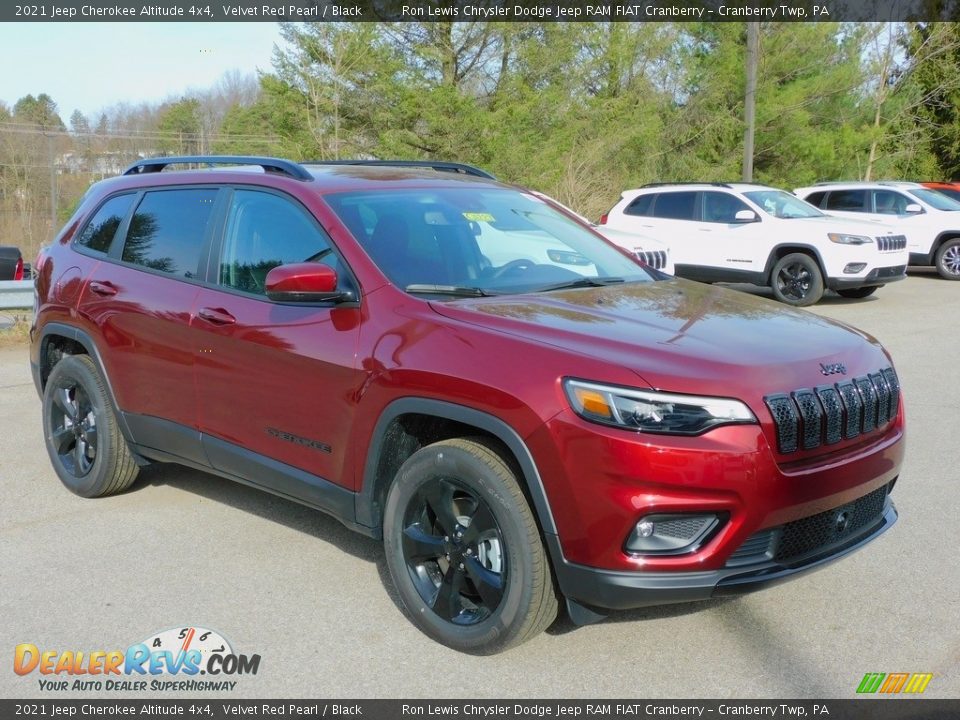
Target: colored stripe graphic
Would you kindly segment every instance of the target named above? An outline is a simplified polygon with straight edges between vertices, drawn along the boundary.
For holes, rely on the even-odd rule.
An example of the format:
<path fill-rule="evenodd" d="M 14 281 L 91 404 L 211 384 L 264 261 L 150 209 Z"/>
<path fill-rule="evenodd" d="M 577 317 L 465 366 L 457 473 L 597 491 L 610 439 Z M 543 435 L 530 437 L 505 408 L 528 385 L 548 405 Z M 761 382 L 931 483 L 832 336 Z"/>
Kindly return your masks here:
<path fill-rule="evenodd" d="M 900 693 L 919 694 L 923 693 L 933 677 L 933 673 L 904 673 L 866 673 L 855 691 L 859 694 L 871 694 L 879 692 L 885 694 L 896 694 Z"/>
<path fill-rule="evenodd" d="M 905 693 L 923 693 L 933 676 L 932 673 L 914 673 L 911 677 L 903 691 Z"/>
<path fill-rule="evenodd" d="M 880 686 L 885 676 L 885 673 L 866 673 L 857 689 L 856 693 L 866 694 L 875 693 Z"/>

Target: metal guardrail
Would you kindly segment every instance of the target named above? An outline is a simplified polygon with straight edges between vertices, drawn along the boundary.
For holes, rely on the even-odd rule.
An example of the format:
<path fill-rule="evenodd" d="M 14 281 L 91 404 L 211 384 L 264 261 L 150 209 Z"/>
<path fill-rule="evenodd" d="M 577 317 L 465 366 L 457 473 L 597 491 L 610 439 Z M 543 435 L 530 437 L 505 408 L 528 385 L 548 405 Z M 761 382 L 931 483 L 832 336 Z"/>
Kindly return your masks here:
<path fill-rule="evenodd" d="M 33 303 L 34 284 L 33 280 L 24 280 L 22 281 L 0 281 L 0 309 L 33 308 Z"/>

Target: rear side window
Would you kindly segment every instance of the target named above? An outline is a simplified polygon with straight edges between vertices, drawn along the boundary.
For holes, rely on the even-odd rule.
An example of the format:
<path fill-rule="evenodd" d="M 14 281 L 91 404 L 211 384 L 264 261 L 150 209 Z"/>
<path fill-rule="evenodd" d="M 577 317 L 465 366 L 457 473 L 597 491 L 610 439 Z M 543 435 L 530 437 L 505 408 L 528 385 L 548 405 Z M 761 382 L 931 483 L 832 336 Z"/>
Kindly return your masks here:
<path fill-rule="evenodd" d="M 304 211 L 285 198 L 269 193 L 239 189 L 234 192 L 228 217 L 219 269 L 219 281 L 222 286 L 265 296 L 265 278 L 271 269 L 284 264 L 320 261 L 339 271 L 337 255 L 333 254 L 329 239 L 307 215 Z"/>
<path fill-rule="evenodd" d="M 825 191 L 819 191 L 809 194 L 805 199 L 805 201 L 815 206 L 820 208 L 824 208 L 824 200 L 827 194 Z"/>
<path fill-rule="evenodd" d="M 641 195 L 632 201 L 624 210 L 624 215 L 643 216 L 652 216 L 651 212 L 653 200 L 656 196 L 655 192 L 650 194 Z"/>
<path fill-rule="evenodd" d="M 660 218 L 686 220 L 693 220 L 697 192 L 673 192 L 658 194 L 654 209 L 654 216 Z"/>
<path fill-rule="evenodd" d="M 135 196 L 129 194 L 112 198 L 106 201 L 94 215 L 76 240 L 77 244 L 101 253 L 107 253 L 119 227 L 129 211 Z"/>
<path fill-rule="evenodd" d="M 196 277 L 202 248 L 212 216 L 217 189 L 202 188 L 147 192 L 131 219 L 122 253 L 123 261 L 154 270 L 189 279 Z"/>
<path fill-rule="evenodd" d="M 827 205 L 826 209 L 830 210 L 849 211 L 867 211 L 867 198 L 868 194 L 866 190 L 836 190 L 830 192 L 827 199 Z"/>

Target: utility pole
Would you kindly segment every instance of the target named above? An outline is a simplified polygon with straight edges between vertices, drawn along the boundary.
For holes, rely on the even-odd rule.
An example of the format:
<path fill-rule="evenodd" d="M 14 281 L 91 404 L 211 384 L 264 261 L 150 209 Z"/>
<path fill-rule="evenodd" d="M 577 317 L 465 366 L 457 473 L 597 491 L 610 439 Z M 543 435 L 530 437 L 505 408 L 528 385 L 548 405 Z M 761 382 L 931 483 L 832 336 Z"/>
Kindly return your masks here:
<path fill-rule="evenodd" d="M 56 171 L 55 161 L 53 149 L 53 134 L 45 132 L 43 133 L 47 140 L 47 150 L 50 175 L 50 215 L 51 221 L 50 240 L 57 231 L 57 214 L 58 210 L 57 203 L 57 194 Z"/>
<path fill-rule="evenodd" d="M 744 152 L 742 170 L 742 180 L 750 183 L 753 179 L 753 166 L 755 123 L 755 101 L 759 48 L 759 23 L 750 22 L 746 24 L 747 35 L 746 56 L 745 60 L 746 72 L 745 106 L 744 107 L 746 127 L 744 137 Z"/>

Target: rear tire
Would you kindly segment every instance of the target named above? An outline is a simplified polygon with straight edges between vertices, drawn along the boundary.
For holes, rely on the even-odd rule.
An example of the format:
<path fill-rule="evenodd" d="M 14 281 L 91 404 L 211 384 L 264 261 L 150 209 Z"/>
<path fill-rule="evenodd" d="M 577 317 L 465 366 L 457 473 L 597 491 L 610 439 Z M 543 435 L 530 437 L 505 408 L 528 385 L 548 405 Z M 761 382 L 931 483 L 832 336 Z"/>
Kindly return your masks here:
<path fill-rule="evenodd" d="M 836 292 L 842 297 L 852 299 L 861 299 L 872 295 L 880 286 L 871 286 L 869 287 L 865 287 L 845 289 L 838 289 Z"/>
<path fill-rule="evenodd" d="M 938 272 L 943 278 L 950 280 L 960 280 L 960 238 L 956 238 L 944 242 L 938 249 L 935 255 L 935 265 Z"/>
<path fill-rule="evenodd" d="M 137 477 L 139 468 L 121 433 L 103 380 L 93 360 L 87 355 L 67 356 L 55 365 L 46 383 L 42 407 L 42 420 L 46 447 L 55 471 L 62 482 L 72 492 L 86 499 L 120 493 L 129 487 Z"/>
<path fill-rule="evenodd" d="M 824 291 L 824 285 L 822 275 L 816 261 L 811 257 L 803 253 L 790 253 L 777 262 L 772 271 L 770 285 L 775 298 L 781 302 L 798 307 L 813 305 L 821 299 Z"/>
<path fill-rule="evenodd" d="M 387 564 L 404 607 L 415 625 L 431 638 L 458 651 L 491 655 L 527 641 L 547 628 L 556 618 L 558 605 L 549 564 L 533 514 L 512 470 L 481 438 L 448 440 L 423 447 L 404 462 L 388 492 L 384 515 L 384 539 Z"/>

